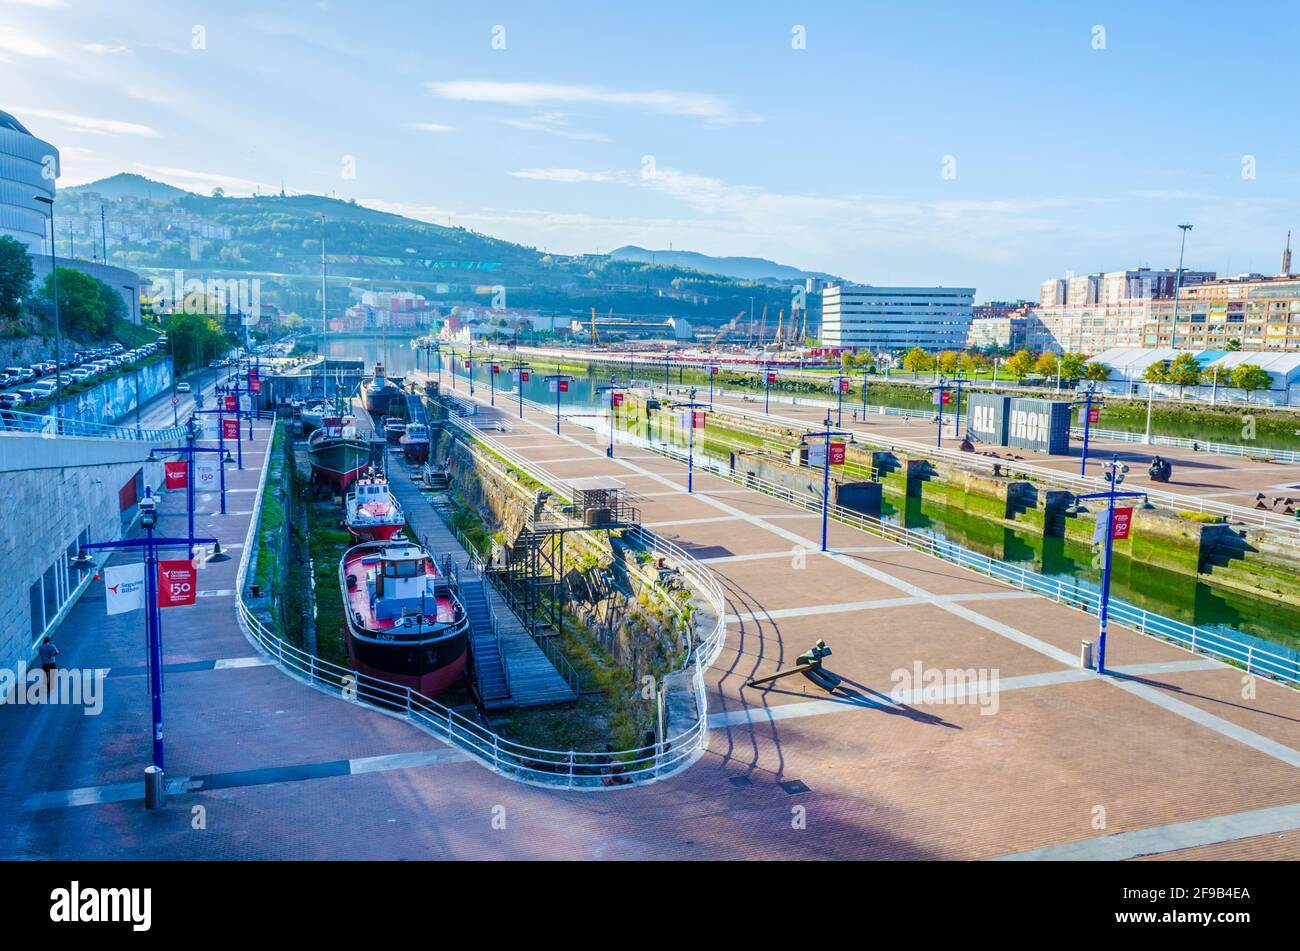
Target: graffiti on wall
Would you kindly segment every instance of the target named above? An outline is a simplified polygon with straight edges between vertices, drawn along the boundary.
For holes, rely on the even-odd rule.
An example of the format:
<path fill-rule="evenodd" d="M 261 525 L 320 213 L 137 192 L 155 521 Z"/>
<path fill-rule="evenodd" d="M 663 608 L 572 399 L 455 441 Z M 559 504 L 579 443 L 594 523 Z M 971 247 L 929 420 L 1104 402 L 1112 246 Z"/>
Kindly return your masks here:
<path fill-rule="evenodd" d="M 135 411 L 137 400 L 137 387 L 140 402 L 145 403 L 172 387 L 172 366 L 169 358 L 140 366 L 139 371 L 132 371 L 63 400 L 65 418 L 94 423 L 116 424 Z M 44 411 L 44 415 L 53 415 L 54 410 L 52 406 Z"/>

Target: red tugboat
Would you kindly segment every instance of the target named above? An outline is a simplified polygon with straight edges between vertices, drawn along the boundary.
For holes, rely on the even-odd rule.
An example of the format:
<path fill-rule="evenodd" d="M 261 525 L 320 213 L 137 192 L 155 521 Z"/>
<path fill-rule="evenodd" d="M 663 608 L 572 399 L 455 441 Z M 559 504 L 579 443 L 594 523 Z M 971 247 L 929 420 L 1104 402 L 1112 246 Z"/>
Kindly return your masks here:
<path fill-rule="evenodd" d="M 361 543 L 345 551 L 340 563 L 340 578 L 346 617 L 346 640 L 352 667 L 360 673 L 404 686 L 431 697 L 447 689 L 461 676 L 468 655 L 469 619 L 448 577 L 440 572 L 432 556 L 422 547 L 401 539 Z"/>
<path fill-rule="evenodd" d="M 430 448 L 430 441 L 428 427 L 422 423 L 412 422 L 407 425 L 404 435 L 400 439 L 399 444 L 408 463 L 421 464 L 429 460 Z"/>
<path fill-rule="evenodd" d="M 367 441 L 357 436 L 355 428 L 350 417 L 336 417 L 325 418 L 321 427 L 315 430 L 308 439 L 307 448 L 312 472 L 316 478 L 330 484 L 341 494 L 366 470 L 370 459 L 370 447 Z"/>
<path fill-rule="evenodd" d="M 385 475 L 373 471 L 358 479 L 352 490 L 347 496 L 345 506 L 345 524 L 352 536 L 360 541 L 378 541 L 391 539 L 404 526 L 404 516 L 400 506 L 392 494 Z"/>

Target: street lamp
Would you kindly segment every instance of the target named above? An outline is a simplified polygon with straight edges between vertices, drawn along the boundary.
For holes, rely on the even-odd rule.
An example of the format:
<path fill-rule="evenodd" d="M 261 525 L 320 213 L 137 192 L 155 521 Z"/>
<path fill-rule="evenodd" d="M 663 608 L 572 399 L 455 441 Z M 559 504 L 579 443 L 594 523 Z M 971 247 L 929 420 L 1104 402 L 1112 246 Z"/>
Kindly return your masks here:
<path fill-rule="evenodd" d="M 831 429 L 831 418 L 828 410 L 824 424 L 824 431 L 803 434 L 803 438 L 824 438 L 822 463 L 823 475 L 822 524 L 821 551 L 828 551 L 829 474 L 829 469 L 832 464 L 842 465 L 844 461 L 844 444 L 837 444 L 838 461 L 832 460 L 832 437 L 847 437 L 849 433 Z"/>
<path fill-rule="evenodd" d="M 222 515 L 227 514 L 224 468 L 229 453 L 223 448 L 197 447 L 193 444 L 198 437 L 195 417 L 191 416 L 188 421 L 186 435 L 186 445 L 179 447 L 158 447 L 151 450 L 149 461 L 155 461 L 154 456 L 155 452 L 168 453 L 182 453 L 186 455 L 187 465 L 186 475 L 188 527 L 188 535 L 192 538 L 194 534 L 195 506 L 195 497 L 194 452 L 217 453 L 220 457 L 217 462 L 221 469 L 220 478 L 220 511 Z M 194 556 L 192 543 L 189 547 L 189 558 Z"/>
<path fill-rule="evenodd" d="M 776 376 L 769 363 L 764 363 L 764 369 L 765 391 L 765 415 L 770 415 L 770 387 Z"/>
<path fill-rule="evenodd" d="M 686 422 L 689 428 L 688 445 L 688 494 L 693 494 L 693 435 L 696 424 L 696 410 L 706 410 L 712 407 L 708 404 L 694 402 L 697 390 L 694 386 L 689 389 L 690 402 L 682 404 L 674 404 L 675 409 L 686 410 Z M 701 413 L 699 428 L 704 428 L 706 417 Z"/>
<path fill-rule="evenodd" d="M 1088 455 L 1090 432 L 1090 426 L 1092 421 L 1094 398 L 1098 395 L 1095 381 L 1089 381 L 1082 392 L 1083 402 L 1072 402 L 1070 407 L 1085 406 L 1083 442 L 1082 446 L 1080 476 L 1086 475 L 1086 464 Z"/>
<path fill-rule="evenodd" d="M 56 343 L 56 379 L 57 397 L 55 413 L 56 417 L 56 428 L 61 426 L 63 395 L 62 378 L 60 372 L 62 368 L 61 326 L 58 299 L 56 252 L 55 243 L 56 239 L 54 201 L 53 196 L 34 195 L 34 200 L 49 206 L 50 222 L 51 298 L 53 307 Z"/>
<path fill-rule="evenodd" d="M 1171 332 L 1171 349 L 1177 349 L 1177 329 L 1179 294 L 1182 276 L 1185 245 L 1187 234 L 1192 228 L 1192 224 L 1180 224 L 1179 227 L 1181 231 L 1179 265 L 1176 274 Z"/>
<path fill-rule="evenodd" d="M 623 394 L 619 392 L 622 388 L 618 387 L 615 382 L 615 377 L 611 375 L 609 384 L 596 387 L 597 392 L 605 394 L 608 400 L 609 416 L 609 443 L 607 449 L 607 458 L 614 459 L 614 434 L 616 419 L 616 409 L 622 402 Z"/>
<path fill-rule="evenodd" d="M 1122 538 L 1127 538 L 1130 530 L 1131 508 L 1122 522 L 1116 522 L 1115 500 L 1122 498 L 1145 498 L 1147 494 L 1139 492 L 1116 492 L 1117 486 L 1123 482 L 1129 466 L 1118 462 L 1118 454 L 1113 454 L 1111 462 L 1105 466 L 1103 475 L 1109 484 L 1109 491 L 1075 497 L 1077 502 L 1104 498 L 1107 502 L 1105 522 L 1098 525 L 1098 530 L 1105 529 L 1104 550 L 1099 600 L 1099 625 L 1097 667 L 1099 673 L 1105 673 L 1105 659 L 1113 543 L 1117 534 Z"/>
<path fill-rule="evenodd" d="M 548 383 L 552 390 L 556 395 L 556 434 L 560 435 L 561 405 L 561 398 L 562 394 L 568 391 L 569 383 L 572 377 L 562 374 L 552 374 L 544 378 Z"/>
<path fill-rule="evenodd" d="M 517 364 L 511 371 L 515 379 L 517 389 L 518 405 L 518 414 L 520 419 L 523 420 L 523 384 L 529 380 L 529 374 L 530 366 L 517 357 Z"/>
<path fill-rule="evenodd" d="M 947 402 L 949 381 L 946 377 L 940 376 L 936 385 L 927 388 L 934 392 L 934 401 L 938 407 L 937 447 L 942 449 L 943 406 Z M 959 376 L 950 382 L 955 385 L 957 391 L 956 398 L 958 414 L 956 418 L 957 433 L 959 437 L 960 417 L 960 403 L 961 387 L 964 382 L 963 377 Z"/>

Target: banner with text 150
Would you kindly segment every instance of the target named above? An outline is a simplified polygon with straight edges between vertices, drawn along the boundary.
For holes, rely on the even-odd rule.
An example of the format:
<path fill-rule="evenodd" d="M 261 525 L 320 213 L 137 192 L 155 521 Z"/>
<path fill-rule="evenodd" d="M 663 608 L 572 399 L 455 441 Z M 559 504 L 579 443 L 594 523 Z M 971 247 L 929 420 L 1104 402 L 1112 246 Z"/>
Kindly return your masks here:
<path fill-rule="evenodd" d="M 238 439 L 240 434 L 238 419 L 221 419 L 222 433 L 224 439 Z"/>
<path fill-rule="evenodd" d="M 186 488 L 188 484 L 188 464 L 183 461 L 164 463 L 165 488 L 169 490 Z"/>
<path fill-rule="evenodd" d="M 191 605 L 196 603 L 196 568 L 188 558 L 178 560 L 160 560 L 158 564 L 158 607 L 163 608 Z"/>
<path fill-rule="evenodd" d="M 841 379 L 839 382 L 839 393 L 850 393 L 850 381 L 846 379 Z"/>
<path fill-rule="evenodd" d="M 1133 507 L 1114 508 L 1112 519 L 1112 540 L 1124 540 L 1129 538 Z"/>
<path fill-rule="evenodd" d="M 195 477 L 196 489 L 203 491 L 211 491 L 219 488 L 219 481 L 218 462 L 214 459 L 203 459 L 195 462 Z"/>

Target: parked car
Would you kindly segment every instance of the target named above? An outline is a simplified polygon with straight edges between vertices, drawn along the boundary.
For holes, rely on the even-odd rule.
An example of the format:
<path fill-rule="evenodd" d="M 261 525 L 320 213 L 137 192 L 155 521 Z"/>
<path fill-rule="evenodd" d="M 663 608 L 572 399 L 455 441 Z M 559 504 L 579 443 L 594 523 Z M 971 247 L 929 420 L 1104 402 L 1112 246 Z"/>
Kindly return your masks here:
<path fill-rule="evenodd" d="M 25 367 L 8 367 L 5 371 L 15 383 L 24 383 L 34 378 L 34 375 L 30 369 Z"/>
<path fill-rule="evenodd" d="M 188 382 L 177 382 L 175 389 L 177 394 L 183 393 L 187 394 L 191 392 L 191 384 Z"/>
<path fill-rule="evenodd" d="M 0 393 L 0 409 L 15 409 L 24 405 L 25 401 L 23 397 L 17 391 Z"/>

